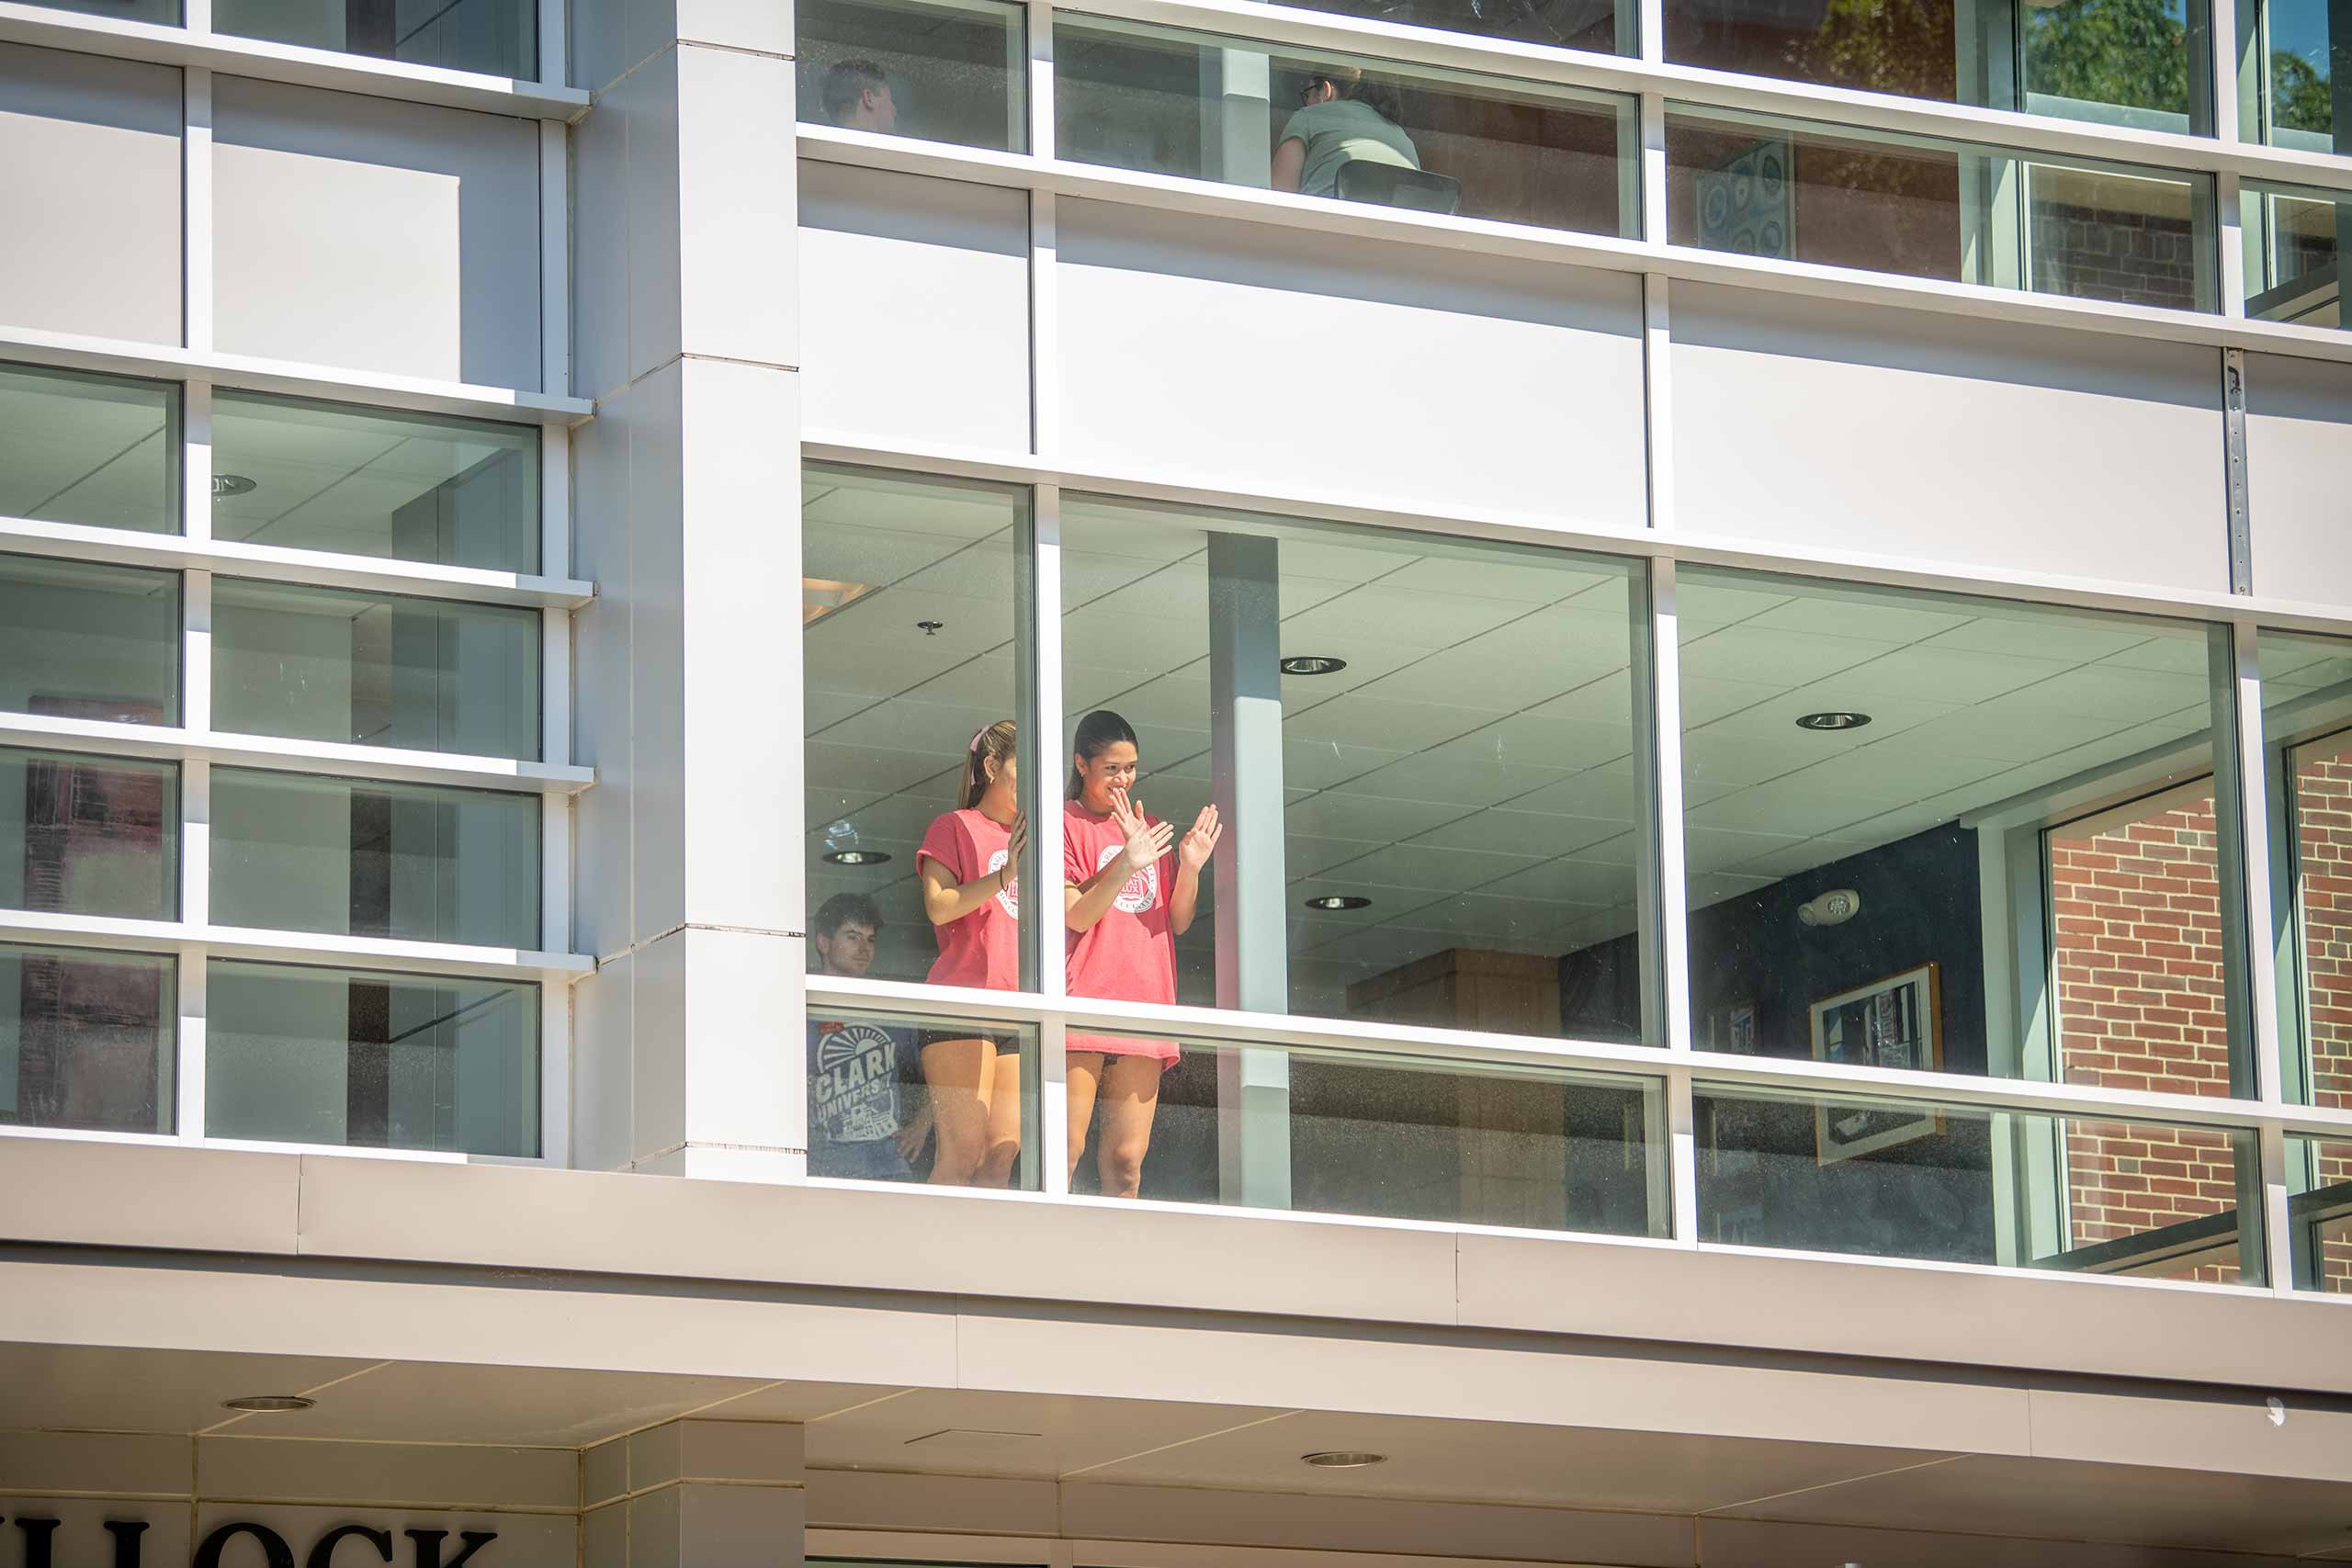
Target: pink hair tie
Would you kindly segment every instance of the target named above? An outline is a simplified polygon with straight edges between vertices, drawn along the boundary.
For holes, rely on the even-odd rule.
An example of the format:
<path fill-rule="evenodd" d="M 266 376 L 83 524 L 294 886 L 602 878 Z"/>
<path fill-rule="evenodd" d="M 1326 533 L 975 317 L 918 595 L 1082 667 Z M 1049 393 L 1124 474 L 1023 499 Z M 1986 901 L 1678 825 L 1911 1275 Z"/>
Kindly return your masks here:
<path fill-rule="evenodd" d="M 977 753 L 988 730 L 993 725 L 983 725 L 974 735 L 967 746 L 967 752 Z"/>

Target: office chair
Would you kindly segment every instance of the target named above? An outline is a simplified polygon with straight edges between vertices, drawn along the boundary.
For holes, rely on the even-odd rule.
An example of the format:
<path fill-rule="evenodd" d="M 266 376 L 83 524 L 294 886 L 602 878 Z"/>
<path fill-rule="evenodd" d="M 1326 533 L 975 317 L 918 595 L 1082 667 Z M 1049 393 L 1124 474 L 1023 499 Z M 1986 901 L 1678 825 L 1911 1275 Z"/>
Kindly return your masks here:
<path fill-rule="evenodd" d="M 1407 209 L 1446 215 L 1453 214 L 1459 202 L 1460 182 L 1453 177 L 1365 159 L 1351 159 L 1340 164 L 1335 194 L 1342 199 L 1390 206 Z"/>

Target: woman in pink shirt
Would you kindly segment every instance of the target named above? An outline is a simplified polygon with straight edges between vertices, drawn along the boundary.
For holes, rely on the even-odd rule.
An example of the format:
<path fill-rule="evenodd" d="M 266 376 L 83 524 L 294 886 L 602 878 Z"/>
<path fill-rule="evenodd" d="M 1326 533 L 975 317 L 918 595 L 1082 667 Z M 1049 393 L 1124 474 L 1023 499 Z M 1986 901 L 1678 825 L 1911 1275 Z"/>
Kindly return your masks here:
<path fill-rule="evenodd" d="M 915 857 L 922 900 L 941 951 L 926 976 L 930 984 L 1007 990 L 1019 988 L 1017 863 L 1028 839 L 1025 818 L 1018 808 L 1015 725 L 1003 719 L 978 730 L 968 746 L 960 808 L 935 818 Z M 1020 1146 L 1019 1036 L 932 1030 L 917 1033 L 939 1144 L 929 1180 L 935 1184 L 1003 1187 L 1010 1178 Z"/>
<path fill-rule="evenodd" d="M 1204 807 L 1172 852 L 1173 827 L 1147 814 L 1130 794 L 1139 768 L 1139 750 L 1134 729 L 1116 713 L 1098 709 L 1078 725 L 1064 819 L 1068 994 L 1162 1004 L 1175 1001 L 1174 937 L 1189 930 L 1196 912 L 1200 874 L 1222 834 L 1215 806 Z M 1161 1073 L 1180 1054 L 1166 1041 L 1072 1033 L 1067 1039 L 1069 1156 L 1074 1173 L 1098 1106 L 1102 1118 L 1095 1149 L 1101 1192 L 1107 1196 L 1136 1197 L 1155 1114 Z"/>

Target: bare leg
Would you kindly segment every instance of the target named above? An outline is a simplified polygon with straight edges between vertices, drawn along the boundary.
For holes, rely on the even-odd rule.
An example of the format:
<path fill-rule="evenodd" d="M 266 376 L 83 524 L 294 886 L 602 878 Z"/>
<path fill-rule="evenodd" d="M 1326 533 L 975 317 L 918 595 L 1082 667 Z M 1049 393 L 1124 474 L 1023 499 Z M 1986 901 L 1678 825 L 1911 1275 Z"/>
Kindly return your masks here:
<path fill-rule="evenodd" d="M 992 1043 L 983 1038 L 932 1041 L 922 1047 L 922 1069 L 933 1110 L 936 1148 L 930 1184 L 974 1185 L 988 1153 L 990 1104 L 996 1058 Z"/>
<path fill-rule="evenodd" d="M 1104 1066 L 1104 1055 L 1098 1052 L 1071 1052 L 1067 1055 L 1068 1115 L 1068 1154 L 1069 1172 L 1073 1178 L 1085 1146 L 1089 1124 L 1093 1113 L 1098 1084 Z"/>
<path fill-rule="evenodd" d="M 1144 1161 L 1148 1148 L 1164 1065 L 1156 1058 L 1137 1055 L 1111 1055 L 1105 1060 L 1099 1097 L 1100 1133 L 1097 1138 L 1097 1167 L 1102 1195 L 1132 1199 L 1137 1195 Z"/>
<path fill-rule="evenodd" d="M 972 1184 L 989 1188 L 1008 1187 L 1020 1154 L 1022 1131 L 1021 1059 L 1016 1050 L 998 1050 L 994 1054 L 985 1132 L 985 1149 Z"/>

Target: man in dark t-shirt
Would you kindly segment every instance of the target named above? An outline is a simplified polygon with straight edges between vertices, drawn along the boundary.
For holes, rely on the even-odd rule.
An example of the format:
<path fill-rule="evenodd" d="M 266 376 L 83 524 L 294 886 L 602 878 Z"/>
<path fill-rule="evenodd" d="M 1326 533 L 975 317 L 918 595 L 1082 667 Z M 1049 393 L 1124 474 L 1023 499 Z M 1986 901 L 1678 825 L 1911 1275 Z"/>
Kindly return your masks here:
<path fill-rule="evenodd" d="M 920 1059 L 915 1030 L 868 1019 L 832 1019 L 812 1010 L 808 1019 L 808 1172 L 811 1176 L 901 1181 L 915 1179 L 910 1162 L 930 1134 L 928 1105 L 920 1105 Z M 873 962 L 882 920 L 875 903 L 863 894 L 840 894 L 827 900 L 818 912 L 812 933 L 816 973 L 852 977 L 865 976 Z"/>

